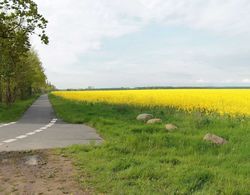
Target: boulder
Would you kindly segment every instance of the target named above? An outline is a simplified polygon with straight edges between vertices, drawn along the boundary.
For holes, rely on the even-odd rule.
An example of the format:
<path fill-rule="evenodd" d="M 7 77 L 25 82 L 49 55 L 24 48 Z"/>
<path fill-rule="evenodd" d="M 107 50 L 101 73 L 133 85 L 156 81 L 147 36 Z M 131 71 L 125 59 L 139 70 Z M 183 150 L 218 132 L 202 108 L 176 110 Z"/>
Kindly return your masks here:
<path fill-rule="evenodd" d="M 167 131 L 172 132 L 177 129 L 178 129 L 178 127 L 172 124 L 166 124 L 165 127 Z"/>
<path fill-rule="evenodd" d="M 205 135 L 203 139 L 203 140 L 208 141 L 215 144 L 220 145 L 226 144 L 228 141 L 223 138 L 213 134 L 208 133 L 208 134 Z"/>
<path fill-rule="evenodd" d="M 29 156 L 25 158 L 25 164 L 30 166 L 34 166 L 38 165 L 39 161 L 39 156 L 35 155 L 31 156 Z"/>
<path fill-rule="evenodd" d="M 144 121 L 145 122 L 153 118 L 153 115 L 149 114 L 145 114 L 147 113 L 138 115 L 136 119 L 139 121 Z"/>
<path fill-rule="evenodd" d="M 162 120 L 158 118 L 153 118 L 155 119 L 151 119 L 147 121 L 147 124 L 151 124 L 162 123 Z"/>

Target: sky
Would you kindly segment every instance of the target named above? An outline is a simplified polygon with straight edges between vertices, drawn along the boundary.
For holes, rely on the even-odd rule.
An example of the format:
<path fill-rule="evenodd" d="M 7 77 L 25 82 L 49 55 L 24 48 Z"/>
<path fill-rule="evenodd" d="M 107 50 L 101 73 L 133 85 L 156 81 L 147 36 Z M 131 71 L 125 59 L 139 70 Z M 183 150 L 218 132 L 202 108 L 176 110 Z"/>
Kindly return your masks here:
<path fill-rule="evenodd" d="M 244 0 L 122 0 L 35 0 L 39 7 L 40 13 L 45 16 L 49 23 L 47 30 L 50 40 L 49 46 L 42 45 L 36 37 L 32 38 L 34 47 L 38 52 L 50 82 L 60 88 L 85 88 L 90 86 L 98 88 L 115 87 L 176 86 L 250 86 L 250 0 Z"/>

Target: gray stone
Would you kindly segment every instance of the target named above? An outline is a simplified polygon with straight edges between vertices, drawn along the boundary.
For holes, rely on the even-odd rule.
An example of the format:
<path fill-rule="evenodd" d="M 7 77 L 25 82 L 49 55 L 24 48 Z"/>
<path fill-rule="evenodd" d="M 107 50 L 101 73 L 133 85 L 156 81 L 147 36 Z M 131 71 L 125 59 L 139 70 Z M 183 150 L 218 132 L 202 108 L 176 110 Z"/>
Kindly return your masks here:
<path fill-rule="evenodd" d="M 170 131 L 171 132 L 172 132 L 177 129 L 178 129 L 178 127 L 172 124 L 166 124 L 165 126 L 166 130 Z"/>
<path fill-rule="evenodd" d="M 153 118 L 153 115 L 144 113 L 145 114 L 142 114 L 138 115 L 136 119 L 140 121 L 144 121 L 145 122 Z"/>
<path fill-rule="evenodd" d="M 228 141 L 223 138 L 213 134 L 208 133 L 208 134 L 205 135 L 203 139 L 204 141 L 208 141 L 215 144 L 220 145 L 226 144 Z"/>
<path fill-rule="evenodd" d="M 38 165 L 39 161 L 39 156 L 35 155 L 31 156 L 29 156 L 25 158 L 25 164 L 30 166 L 34 166 Z"/>
<path fill-rule="evenodd" d="M 155 119 L 151 119 L 147 121 L 147 124 L 151 124 L 162 123 L 162 120 L 158 118 L 153 118 Z"/>

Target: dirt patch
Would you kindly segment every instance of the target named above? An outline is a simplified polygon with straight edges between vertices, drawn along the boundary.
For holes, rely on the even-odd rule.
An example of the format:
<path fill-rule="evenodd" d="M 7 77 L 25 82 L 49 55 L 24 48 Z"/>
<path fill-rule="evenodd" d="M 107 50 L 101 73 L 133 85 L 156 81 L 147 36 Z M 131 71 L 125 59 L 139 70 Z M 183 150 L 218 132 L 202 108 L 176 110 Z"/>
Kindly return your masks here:
<path fill-rule="evenodd" d="M 47 194 L 54 194 L 52 195 L 67 194 L 84 195 L 91 194 L 90 191 L 85 190 L 81 188 L 76 180 L 74 168 L 70 160 L 62 156 L 56 154 L 52 151 L 46 150 L 41 151 L 23 152 L 8 152 L 0 153 L 0 194 L 23 194 L 27 195 L 40 194 L 38 195 Z"/>

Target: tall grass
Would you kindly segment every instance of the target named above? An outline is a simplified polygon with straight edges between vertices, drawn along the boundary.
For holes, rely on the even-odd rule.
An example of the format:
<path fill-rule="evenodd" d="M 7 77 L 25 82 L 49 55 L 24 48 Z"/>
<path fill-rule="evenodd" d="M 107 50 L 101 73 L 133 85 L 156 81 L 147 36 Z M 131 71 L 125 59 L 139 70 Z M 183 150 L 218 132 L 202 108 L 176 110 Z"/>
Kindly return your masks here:
<path fill-rule="evenodd" d="M 89 146 L 76 145 L 62 150 L 62 153 L 73 158 L 79 174 L 79 182 L 85 187 L 93 189 L 98 193 L 117 194 L 249 194 L 250 178 L 250 141 L 250 119 L 246 118 L 240 118 L 220 117 L 216 115 L 206 115 L 196 112 L 190 114 L 172 109 L 162 108 L 148 108 L 119 105 L 96 104 L 70 101 L 51 95 L 49 96 L 58 116 L 68 122 L 77 123 L 85 123 L 96 128 L 105 141 L 103 145 L 97 145 L 93 144 Z M 136 115 L 144 112 L 151 113 L 155 116 L 163 119 L 164 123 L 174 123 L 179 127 L 178 131 L 171 133 L 166 132 L 163 124 L 149 125 L 136 121 Z M 227 139 L 229 143 L 222 146 L 217 146 L 203 141 L 202 138 L 207 132 L 214 133 Z"/>

